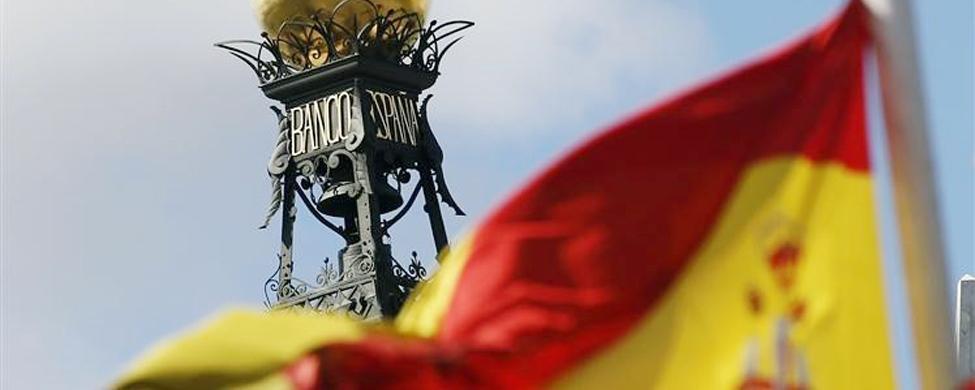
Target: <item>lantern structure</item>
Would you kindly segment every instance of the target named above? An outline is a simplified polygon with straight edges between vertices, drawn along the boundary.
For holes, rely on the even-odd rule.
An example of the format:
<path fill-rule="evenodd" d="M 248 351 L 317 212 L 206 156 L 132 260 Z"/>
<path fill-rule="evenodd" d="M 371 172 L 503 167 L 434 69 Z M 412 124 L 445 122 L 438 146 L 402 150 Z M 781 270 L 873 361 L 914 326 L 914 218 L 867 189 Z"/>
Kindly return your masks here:
<path fill-rule="evenodd" d="M 328 312 L 341 311 L 369 320 L 396 315 L 412 288 L 428 273 L 414 250 L 407 261 L 397 260 L 389 243 L 389 230 L 407 214 L 422 195 L 436 252 L 442 252 L 448 245 L 440 204 L 445 204 L 458 215 L 464 215 L 447 188 L 442 167 L 443 153 L 428 122 L 429 95 L 422 97 L 423 92 L 435 84 L 441 63 L 448 49 L 460 39 L 456 35 L 474 24 L 468 21 L 424 25 L 419 15 L 397 10 L 384 11 L 367 0 L 349 0 L 335 7 L 285 23 L 278 34 L 262 34 L 262 41 L 230 41 L 216 44 L 247 64 L 258 77 L 263 94 L 281 104 L 283 108 L 272 107 L 278 115 L 278 137 L 268 168 L 274 190 L 264 227 L 281 211 L 281 247 L 276 271 L 265 284 L 266 303 L 272 308 L 306 307 Z M 334 260 L 326 260 L 313 284 L 295 277 L 294 231 L 298 212 L 306 212 L 345 243 Z M 365 19 L 338 17 L 351 2 L 371 10 Z"/>

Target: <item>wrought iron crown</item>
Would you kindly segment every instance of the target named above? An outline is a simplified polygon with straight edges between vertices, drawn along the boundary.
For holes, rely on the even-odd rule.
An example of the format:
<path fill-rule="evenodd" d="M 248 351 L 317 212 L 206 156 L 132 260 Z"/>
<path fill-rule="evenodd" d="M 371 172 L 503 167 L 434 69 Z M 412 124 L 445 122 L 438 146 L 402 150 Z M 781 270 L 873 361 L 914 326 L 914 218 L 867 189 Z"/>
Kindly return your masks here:
<path fill-rule="evenodd" d="M 434 20 L 424 27 L 422 17 L 415 13 L 398 10 L 383 12 L 370 0 L 345 0 L 336 5 L 333 10 L 321 10 L 307 17 L 294 18 L 283 23 L 276 34 L 262 33 L 262 41 L 242 40 L 227 41 L 215 44 L 245 62 L 253 70 L 262 84 L 270 83 L 310 69 L 330 64 L 343 59 L 358 56 L 395 64 L 417 71 L 438 73 L 441 62 L 448 50 L 462 38 L 455 35 L 473 26 L 474 22 L 457 20 L 441 24 Z M 351 23 L 341 23 L 335 17 L 353 3 L 366 4 L 372 15 L 360 23 L 359 18 L 351 18 Z"/>

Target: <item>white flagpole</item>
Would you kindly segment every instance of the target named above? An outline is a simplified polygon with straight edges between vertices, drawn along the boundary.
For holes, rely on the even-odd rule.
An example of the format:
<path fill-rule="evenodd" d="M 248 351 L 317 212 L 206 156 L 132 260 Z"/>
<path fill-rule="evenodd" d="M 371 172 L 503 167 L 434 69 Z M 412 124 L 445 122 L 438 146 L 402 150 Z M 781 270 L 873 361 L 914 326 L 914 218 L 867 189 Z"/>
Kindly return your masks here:
<path fill-rule="evenodd" d="M 863 0 L 871 14 L 871 26 L 875 39 L 894 190 L 895 208 L 898 220 L 903 264 L 911 315 L 915 350 L 922 389 L 949 389 L 955 386 L 949 315 L 948 283 L 944 260 L 932 163 L 915 39 L 911 4 L 909 0 Z"/>
<path fill-rule="evenodd" d="M 958 362 L 959 375 L 963 378 L 975 378 L 975 277 L 966 274 L 958 283 L 957 294 L 957 302 L 955 338 L 956 342 L 956 354 Z"/>

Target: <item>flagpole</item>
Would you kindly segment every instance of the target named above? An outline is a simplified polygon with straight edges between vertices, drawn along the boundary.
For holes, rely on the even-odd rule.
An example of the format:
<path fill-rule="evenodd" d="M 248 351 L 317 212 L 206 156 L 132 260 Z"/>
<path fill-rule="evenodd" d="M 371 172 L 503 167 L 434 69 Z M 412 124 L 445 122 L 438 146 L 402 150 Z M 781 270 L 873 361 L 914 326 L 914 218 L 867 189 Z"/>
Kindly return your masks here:
<path fill-rule="evenodd" d="M 953 362 L 950 337 L 948 286 L 940 228 L 935 186 L 922 91 L 910 0 L 863 0 L 871 14 L 871 26 L 875 39 L 893 183 L 894 196 L 902 251 L 902 266 L 907 286 L 912 322 L 915 350 L 922 389 L 948 389 L 954 387 Z"/>
<path fill-rule="evenodd" d="M 975 378 L 975 277 L 968 275 L 964 275 L 958 283 L 957 292 L 957 302 L 955 336 L 956 348 L 956 352 L 959 374 L 963 378 Z M 970 321 L 963 321 L 963 318 L 968 318 Z"/>

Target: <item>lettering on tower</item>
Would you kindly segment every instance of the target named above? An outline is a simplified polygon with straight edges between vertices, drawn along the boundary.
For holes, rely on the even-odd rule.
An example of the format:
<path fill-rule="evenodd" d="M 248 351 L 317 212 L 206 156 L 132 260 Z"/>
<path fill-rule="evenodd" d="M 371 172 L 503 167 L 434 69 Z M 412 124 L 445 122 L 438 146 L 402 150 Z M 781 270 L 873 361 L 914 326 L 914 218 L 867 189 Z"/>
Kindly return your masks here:
<path fill-rule="evenodd" d="M 419 127 L 417 101 L 413 98 L 403 94 L 394 94 L 372 91 L 367 91 L 371 99 L 371 117 L 376 125 L 376 135 L 378 139 L 411 146 L 417 146 Z"/>
<path fill-rule="evenodd" d="M 344 141 L 350 136 L 350 128 L 353 120 L 354 98 L 352 90 L 347 90 L 289 109 L 291 156 L 298 156 L 316 152 Z"/>

